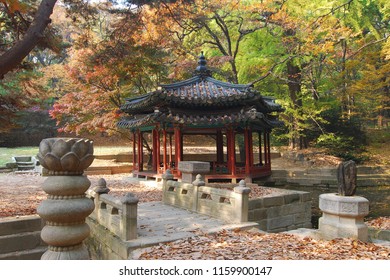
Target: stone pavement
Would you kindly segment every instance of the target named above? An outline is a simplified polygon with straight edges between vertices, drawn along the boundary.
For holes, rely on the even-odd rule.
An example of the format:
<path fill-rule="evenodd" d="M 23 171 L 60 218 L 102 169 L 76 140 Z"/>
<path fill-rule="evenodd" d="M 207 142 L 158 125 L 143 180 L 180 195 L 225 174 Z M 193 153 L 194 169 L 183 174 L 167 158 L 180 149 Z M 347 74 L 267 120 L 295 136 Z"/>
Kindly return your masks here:
<path fill-rule="evenodd" d="M 192 237 L 204 233 L 213 233 L 218 232 L 224 229 L 233 229 L 237 228 L 244 229 L 249 229 L 257 226 L 257 223 L 251 222 L 236 224 L 229 224 L 217 219 L 207 216 L 188 211 L 183 209 L 163 204 L 162 202 L 151 202 L 147 203 L 142 203 L 138 204 L 138 237 L 137 239 L 126 242 L 130 250 L 131 251 L 136 249 L 142 247 L 147 247 L 184 238 Z M 133 251 L 131 258 L 135 258 L 141 252 L 137 251 Z"/>

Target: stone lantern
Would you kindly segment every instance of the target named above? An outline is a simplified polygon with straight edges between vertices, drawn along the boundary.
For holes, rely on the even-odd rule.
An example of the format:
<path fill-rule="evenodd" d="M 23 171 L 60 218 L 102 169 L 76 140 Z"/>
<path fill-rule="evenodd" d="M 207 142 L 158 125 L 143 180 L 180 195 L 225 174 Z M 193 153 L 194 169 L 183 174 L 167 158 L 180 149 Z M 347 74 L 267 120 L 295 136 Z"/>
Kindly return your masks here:
<path fill-rule="evenodd" d="M 41 233 L 42 240 L 48 244 L 48 249 L 43 255 L 41 259 L 46 260 L 62 260 L 89 259 L 89 253 L 83 242 L 90 234 L 89 226 L 85 222 L 85 218 L 91 214 L 94 209 L 94 202 L 84 195 L 90 184 L 89 179 L 83 175 L 84 170 L 90 166 L 94 159 L 93 152 L 93 142 L 87 139 L 71 138 L 49 138 L 41 141 L 39 148 L 39 152 L 37 156 L 41 164 L 46 170 L 48 177 L 41 186 L 48 196 L 38 207 L 37 211 L 40 217 L 45 220 L 46 224 Z"/>

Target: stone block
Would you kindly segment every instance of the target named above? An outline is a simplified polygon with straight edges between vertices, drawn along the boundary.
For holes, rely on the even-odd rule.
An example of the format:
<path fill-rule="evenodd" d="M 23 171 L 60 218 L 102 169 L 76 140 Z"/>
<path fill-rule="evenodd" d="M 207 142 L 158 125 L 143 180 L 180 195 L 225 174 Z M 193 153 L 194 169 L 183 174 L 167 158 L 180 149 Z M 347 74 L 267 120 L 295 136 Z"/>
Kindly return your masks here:
<path fill-rule="evenodd" d="M 276 218 L 270 219 L 268 219 L 268 225 L 267 223 L 268 229 L 269 231 L 281 228 L 286 228 L 292 224 L 293 224 L 294 220 L 293 216 L 291 215 L 287 216 L 284 216 Z"/>
<path fill-rule="evenodd" d="M 306 213 L 302 212 L 300 213 L 298 213 L 293 215 L 294 219 L 294 224 L 302 224 L 310 222 L 311 218 L 311 216 L 308 216 Z"/>
<path fill-rule="evenodd" d="M 267 220 L 263 220 L 261 221 L 257 221 L 258 225 L 258 227 L 259 229 L 264 231 L 268 231 L 268 222 Z"/>
<path fill-rule="evenodd" d="M 323 212 L 323 216 L 319 220 L 319 231 L 324 239 L 345 238 L 351 238 L 358 239 L 365 242 L 368 240 L 368 228 L 363 219 L 369 212 L 369 201 L 363 197 L 355 196 L 342 196 L 332 193 L 334 194 L 321 194 L 319 202 L 320 208 Z"/>
<path fill-rule="evenodd" d="M 255 211 L 253 210 L 249 210 L 248 213 L 248 221 L 255 221 Z"/>
<path fill-rule="evenodd" d="M 267 218 L 271 218 L 270 219 L 282 216 L 282 214 L 281 214 L 283 210 L 282 208 L 285 206 L 277 206 L 275 207 L 270 207 L 266 209 L 264 210 L 266 210 Z"/>
<path fill-rule="evenodd" d="M 279 206 L 284 204 L 284 200 L 283 196 L 274 196 L 272 197 L 264 197 L 263 200 L 264 207 L 268 208 L 269 207 L 275 206 Z"/>
<path fill-rule="evenodd" d="M 369 230 L 369 235 L 371 239 L 375 239 L 382 240 L 390 241 L 390 230 L 383 230 L 375 228 L 371 228 L 371 227 L 367 230 Z"/>
<path fill-rule="evenodd" d="M 325 215 L 319 219 L 319 228 L 322 238 L 329 240 L 337 238 L 349 238 L 358 239 L 364 242 L 368 242 L 368 227 L 363 223 L 354 224 L 352 223 L 335 223 L 329 219 Z"/>
<path fill-rule="evenodd" d="M 184 173 L 189 173 L 204 174 L 209 172 L 210 170 L 210 164 L 209 162 L 193 161 L 180 161 L 178 167 L 179 171 L 183 172 Z"/>
<path fill-rule="evenodd" d="M 259 221 L 265 219 L 267 219 L 267 210 L 265 209 L 256 209 L 253 211 L 254 215 L 254 221 Z"/>
<path fill-rule="evenodd" d="M 252 210 L 262 208 L 264 207 L 263 203 L 263 199 L 255 199 L 253 200 L 249 200 L 249 206 L 248 204 L 249 210 Z"/>
<path fill-rule="evenodd" d="M 25 250 L 32 249 L 36 248 L 42 245 L 43 243 L 40 236 L 40 231 L 35 231 L 37 232 L 27 232 L 10 235 L 2 236 L 0 238 L 0 254 L 4 254 L 6 253 Z"/>
<path fill-rule="evenodd" d="M 300 200 L 301 202 L 305 202 L 310 201 L 310 203 L 312 199 L 311 194 L 310 192 L 301 192 L 300 195 Z"/>
<path fill-rule="evenodd" d="M 320 194 L 319 207 L 323 212 L 330 213 L 340 216 L 363 217 L 369 214 L 369 201 L 365 198 L 357 196 L 341 196 L 334 193 L 328 194 Z"/>
<path fill-rule="evenodd" d="M 300 194 L 298 193 L 290 193 L 292 194 L 288 194 L 284 195 L 284 200 L 285 204 L 291 204 L 289 203 L 299 202 L 300 200 Z"/>
<path fill-rule="evenodd" d="M 43 222 L 41 218 L 37 215 L 33 215 L 29 216 L 23 216 L 16 218 L 13 217 L 5 218 L 0 219 L 0 236 L 15 234 L 19 233 L 35 231 L 39 231 L 41 230 L 43 226 Z"/>

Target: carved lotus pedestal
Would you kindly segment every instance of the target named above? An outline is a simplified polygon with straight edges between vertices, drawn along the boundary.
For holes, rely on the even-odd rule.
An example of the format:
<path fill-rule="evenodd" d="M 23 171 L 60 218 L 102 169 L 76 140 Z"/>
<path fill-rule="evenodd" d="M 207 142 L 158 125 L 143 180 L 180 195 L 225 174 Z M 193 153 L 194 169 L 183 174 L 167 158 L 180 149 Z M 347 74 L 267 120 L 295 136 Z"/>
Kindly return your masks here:
<path fill-rule="evenodd" d="M 366 198 L 358 196 L 344 196 L 334 193 L 329 194 L 321 194 L 319 197 L 319 209 L 323 212 L 323 216 L 319 220 L 319 230 L 322 238 L 329 240 L 336 238 L 349 238 L 358 239 L 367 243 L 368 237 L 368 227 L 364 222 L 364 218 L 369 212 L 369 202 Z"/>
<path fill-rule="evenodd" d="M 48 260 L 58 260 L 62 259 L 66 260 L 89 259 L 89 254 L 87 249 L 83 244 L 83 240 L 89 236 L 90 232 L 89 226 L 85 222 L 85 218 L 91 214 L 94 208 L 93 201 L 85 197 L 85 192 L 90 187 L 90 182 L 87 177 L 83 175 L 84 170 L 94 161 L 93 150 L 93 142 L 87 139 L 71 138 L 51 138 L 42 140 L 40 144 L 38 157 L 42 166 L 47 169 L 48 177 L 44 182 L 42 186 L 43 190 L 48 194 L 47 200 L 42 201 L 37 210 L 38 214 L 45 220 L 46 224 L 41 233 L 41 238 L 49 245 L 47 250 L 43 255 L 41 259 Z"/>

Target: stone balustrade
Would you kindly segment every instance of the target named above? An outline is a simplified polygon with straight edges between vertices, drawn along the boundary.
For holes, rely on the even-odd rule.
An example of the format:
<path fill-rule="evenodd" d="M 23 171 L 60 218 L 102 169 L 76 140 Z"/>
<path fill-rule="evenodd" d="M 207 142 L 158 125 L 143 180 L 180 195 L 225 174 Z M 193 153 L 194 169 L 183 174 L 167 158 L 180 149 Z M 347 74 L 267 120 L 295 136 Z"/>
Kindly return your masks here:
<path fill-rule="evenodd" d="M 246 186 L 245 181 L 240 181 L 239 185 L 232 188 L 206 186 L 200 173 L 195 177 L 193 172 L 197 172 L 197 168 L 193 168 L 191 164 L 203 167 L 199 162 L 185 162 L 183 173 L 188 173 L 187 178 L 197 178 L 192 183 L 187 180 L 179 182 L 173 180 L 173 176 L 169 170 L 162 176 L 163 180 L 163 203 L 186 209 L 195 212 L 207 215 L 232 223 L 254 222 L 258 223 L 260 229 L 270 232 L 278 232 L 295 229 L 303 227 L 307 228 L 311 228 L 311 197 L 310 193 L 290 190 L 278 190 L 273 194 L 262 197 L 249 199 L 250 188 Z"/>
<path fill-rule="evenodd" d="M 232 190 L 217 188 L 206 186 L 201 175 L 197 174 L 196 179 L 192 184 L 188 183 L 173 181 L 173 177 L 167 169 L 167 173 L 163 175 L 163 203 L 186 209 L 195 212 L 208 215 L 222 220 L 228 222 L 236 223 L 247 222 L 248 220 L 248 208 L 250 188 L 246 188 L 246 183 L 242 180 L 239 185 Z"/>
<path fill-rule="evenodd" d="M 120 198 L 112 196 L 108 194 L 109 190 L 108 188 L 102 188 L 102 183 L 105 187 L 105 181 L 101 179 L 97 188 L 93 190 L 88 190 L 87 195 L 94 201 L 95 207 L 94 212 L 88 217 L 94 220 L 99 224 L 104 227 L 124 241 L 132 240 L 137 238 L 137 214 L 138 200 L 132 193 L 128 193 L 124 196 Z"/>

